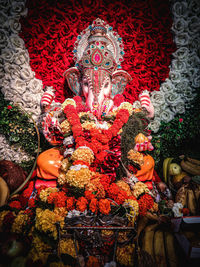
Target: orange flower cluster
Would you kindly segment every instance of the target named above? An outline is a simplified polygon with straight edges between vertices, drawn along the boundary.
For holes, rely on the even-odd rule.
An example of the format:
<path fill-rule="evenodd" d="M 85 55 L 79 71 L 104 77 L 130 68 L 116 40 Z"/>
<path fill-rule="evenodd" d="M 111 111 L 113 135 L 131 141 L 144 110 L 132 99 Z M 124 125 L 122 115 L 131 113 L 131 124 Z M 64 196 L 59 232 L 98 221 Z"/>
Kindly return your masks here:
<path fill-rule="evenodd" d="M 152 197 L 149 194 L 145 194 L 141 196 L 138 201 L 139 207 L 139 213 L 141 216 L 145 216 L 148 210 L 149 210 L 153 207 L 154 203 L 154 201 Z"/>
<path fill-rule="evenodd" d="M 66 207 L 68 211 L 73 210 L 75 207 L 75 197 L 67 197 L 66 203 Z"/>
<path fill-rule="evenodd" d="M 99 202 L 99 209 L 102 214 L 108 215 L 111 210 L 110 201 L 107 199 L 100 199 Z"/>
<path fill-rule="evenodd" d="M 128 199 L 128 195 L 127 195 L 126 191 L 125 191 L 121 189 L 120 188 L 117 184 L 113 183 L 112 183 L 109 188 L 107 192 L 110 198 L 114 200 L 118 205 L 123 204 L 126 199 Z"/>
<path fill-rule="evenodd" d="M 50 204 L 54 204 L 56 208 L 57 207 L 65 207 L 66 205 L 67 196 L 66 196 L 65 192 L 61 191 L 59 192 L 54 192 L 50 193 L 50 194 L 47 198 L 47 202 Z"/>
<path fill-rule="evenodd" d="M 82 212 L 84 212 L 87 208 L 88 201 L 87 200 L 85 197 L 79 197 L 76 203 L 76 209 Z"/>

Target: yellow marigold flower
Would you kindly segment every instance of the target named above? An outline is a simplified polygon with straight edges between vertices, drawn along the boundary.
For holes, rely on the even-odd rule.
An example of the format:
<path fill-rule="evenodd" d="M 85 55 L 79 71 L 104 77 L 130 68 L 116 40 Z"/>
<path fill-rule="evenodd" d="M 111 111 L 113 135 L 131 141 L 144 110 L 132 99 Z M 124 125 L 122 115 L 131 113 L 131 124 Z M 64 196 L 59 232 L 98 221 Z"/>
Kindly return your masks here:
<path fill-rule="evenodd" d="M 123 205 L 124 205 L 124 206 L 129 208 L 130 209 L 129 213 L 126 214 L 127 218 L 128 218 L 132 225 L 134 225 L 135 220 L 139 213 L 139 205 L 137 201 L 132 199 L 129 199 L 125 200 L 125 201 Z"/>
<path fill-rule="evenodd" d="M 74 161 L 79 160 L 88 162 L 90 164 L 92 163 L 94 159 L 94 155 L 91 149 L 90 149 L 86 147 L 80 147 L 76 149 L 73 153 L 71 159 Z"/>
<path fill-rule="evenodd" d="M 65 134 L 69 133 L 71 130 L 71 126 L 67 119 L 63 121 L 60 125 L 62 132 Z"/>
<path fill-rule="evenodd" d="M 130 235 L 131 231 L 130 230 L 128 231 L 119 231 L 118 237 L 118 241 L 120 242 L 124 242 L 129 240 L 130 239 Z"/>
<path fill-rule="evenodd" d="M 118 246 L 117 249 L 116 256 L 117 262 L 118 262 L 123 265 L 128 266 L 134 266 L 133 262 L 134 258 L 134 255 L 135 245 L 133 244 L 129 245 L 128 245 L 121 247 Z"/>
<path fill-rule="evenodd" d="M 85 189 L 86 190 L 88 190 L 92 192 L 96 192 L 96 197 L 100 198 L 104 198 L 105 196 L 105 191 L 103 186 L 100 182 L 100 179 L 98 178 L 92 178 L 89 183 L 86 184 Z"/>
<path fill-rule="evenodd" d="M 57 238 L 57 234 L 56 223 L 59 222 L 60 222 L 62 228 L 64 224 L 64 217 L 61 216 L 57 214 L 53 211 L 51 211 L 47 209 L 43 210 L 39 208 L 37 208 L 36 211 L 36 220 L 35 227 L 40 231 L 42 231 L 46 233 L 50 233 L 51 237 L 52 235 L 55 240 Z"/>
<path fill-rule="evenodd" d="M 46 188 L 42 190 L 41 191 L 39 196 L 42 201 L 45 202 L 46 202 L 49 195 L 54 192 L 56 192 L 59 190 L 57 188 L 53 188 L 49 187 L 50 188 Z"/>
<path fill-rule="evenodd" d="M 82 125 L 83 129 L 88 130 L 95 128 L 96 128 L 96 126 L 95 122 L 93 122 L 85 121 Z"/>
<path fill-rule="evenodd" d="M 28 258 L 31 258 L 35 263 L 37 260 L 41 260 L 43 264 L 45 264 L 47 260 L 49 254 L 50 254 L 51 246 L 50 246 L 42 241 L 38 236 L 34 236 L 33 240 L 32 241 L 32 247 L 28 255 Z"/>
<path fill-rule="evenodd" d="M 142 182 L 138 182 L 134 185 L 133 190 L 133 194 L 137 199 L 141 194 L 145 193 L 149 193 L 150 192 L 147 186 Z"/>
<path fill-rule="evenodd" d="M 84 186 L 90 182 L 91 176 L 91 171 L 87 168 L 82 168 L 79 170 L 75 170 L 73 169 L 68 171 L 66 175 L 66 182 L 71 186 L 77 187 L 80 188 L 84 188 Z"/>
<path fill-rule="evenodd" d="M 67 214 L 68 213 L 65 207 L 56 207 L 55 206 L 54 211 L 56 215 L 66 218 L 65 217 Z"/>
<path fill-rule="evenodd" d="M 58 182 L 61 186 L 62 185 L 66 183 L 66 173 L 64 172 L 60 172 L 60 173 L 58 177 Z"/>
<path fill-rule="evenodd" d="M 125 191 L 126 191 L 127 195 L 129 196 L 133 195 L 132 194 L 130 187 L 125 181 L 121 180 L 119 180 L 119 182 L 118 180 L 116 184 L 121 188 L 119 189 L 121 189 Z"/>
<path fill-rule="evenodd" d="M 4 218 L 9 212 L 10 211 L 2 211 L 0 214 L 0 231 L 2 231 L 2 229 Z"/>
<path fill-rule="evenodd" d="M 114 234 L 115 233 L 111 230 L 102 230 L 101 232 L 101 236 L 104 238 L 112 237 Z"/>
<path fill-rule="evenodd" d="M 128 159 L 129 159 L 138 164 L 141 166 L 144 164 L 144 157 L 142 153 L 138 152 L 133 149 L 131 149 L 128 153 Z"/>
<path fill-rule="evenodd" d="M 80 117 L 84 116 L 85 115 L 89 115 L 90 112 L 89 111 L 87 112 L 81 112 L 77 115 Z"/>
<path fill-rule="evenodd" d="M 20 211 L 16 217 L 12 225 L 12 229 L 11 231 L 15 233 L 22 233 L 23 229 L 23 228 L 26 224 L 26 223 L 29 218 L 30 217 L 26 214 L 24 214 L 24 211 Z"/>
<path fill-rule="evenodd" d="M 74 99 L 70 98 L 67 98 L 62 104 L 62 109 L 64 110 L 65 107 L 70 104 L 70 105 L 74 105 L 72 106 L 76 107 L 76 103 Z"/>
<path fill-rule="evenodd" d="M 123 104 L 122 102 L 118 108 L 118 112 L 120 109 L 127 109 L 129 113 L 130 116 L 133 112 L 133 107 L 131 103 L 127 102 L 123 102 Z"/>
<path fill-rule="evenodd" d="M 60 170 L 64 172 L 66 172 L 68 169 L 70 165 L 68 158 L 64 158 L 63 160 L 62 158 Z"/>
<path fill-rule="evenodd" d="M 60 255 L 61 254 L 68 254 L 75 258 L 76 258 L 76 253 L 74 241 L 71 239 L 65 239 L 67 238 L 63 239 L 60 240 L 58 246 Z M 78 243 L 76 243 L 77 247 L 77 250 L 79 250 Z"/>

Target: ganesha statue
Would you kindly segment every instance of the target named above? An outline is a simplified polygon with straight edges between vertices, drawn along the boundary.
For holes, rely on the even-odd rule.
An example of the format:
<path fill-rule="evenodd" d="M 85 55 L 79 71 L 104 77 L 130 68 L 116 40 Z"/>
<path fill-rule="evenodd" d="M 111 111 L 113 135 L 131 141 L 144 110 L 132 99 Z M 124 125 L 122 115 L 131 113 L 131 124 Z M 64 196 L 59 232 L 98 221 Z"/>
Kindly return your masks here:
<path fill-rule="evenodd" d="M 115 181 L 118 175 L 116 171 L 118 167 L 123 165 L 123 169 L 129 168 L 121 162 L 121 149 L 120 145 L 121 139 L 120 135 L 123 131 L 124 127 L 131 116 L 135 116 L 138 112 L 143 112 L 147 118 L 153 118 L 154 114 L 154 109 L 147 91 L 139 95 L 139 100 L 132 104 L 124 101 L 123 94 L 126 86 L 132 79 L 129 73 L 121 69 L 121 62 L 123 61 L 124 51 L 122 39 L 106 22 L 98 18 L 78 36 L 73 52 L 74 56 L 75 66 L 68 69 L 64 72 L 64 76 L 75 97 L 70 99 L 66 99 L 62 104 L 54 102 L 54 88 L 48 87 L 41 100 L 41 105 L 44 112 L 42 122 L 43 133 L 48 141 L 53 145 L 60 146 L 61 148 L 56 147 L 44 152 L 38 157 L 37 164 L 37 175 L 36 188 L 43 184 L 50 186 L 56 186 L 57 183 L 82 188 L 88 187 L 97 172 L 101 175 L 107 175 L 109 181 Z M 131 157 L 141 157 L 145 160 L 135 161 L 139 165 L 138 174 L 127 175 L 125 182 L 131 186 L 139 179 L 143 182 L 147 179 L 151 190 L 154 177 L 154 159 L 150 156 L 142 155 L 143 151 L 152 150 L 151 137 L 141 133 L 135 140 Z"/>

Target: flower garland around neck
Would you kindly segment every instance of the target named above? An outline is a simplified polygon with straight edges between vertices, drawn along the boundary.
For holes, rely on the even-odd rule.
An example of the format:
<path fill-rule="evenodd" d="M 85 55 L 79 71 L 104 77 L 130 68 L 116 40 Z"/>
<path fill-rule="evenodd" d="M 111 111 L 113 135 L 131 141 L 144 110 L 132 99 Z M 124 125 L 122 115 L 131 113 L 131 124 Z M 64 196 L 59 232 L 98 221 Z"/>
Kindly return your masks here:
<path fill-rule="evenodd" d="M 71 130 L 72 130 L 76 145 L 76 149 L 80 147 L 87 147 L 92 150 L 92 151 L 97 159 L 102 161 L 107 154 L 106 150 L 110 150 L 108 144 L 111 139 L 116 136 L 125 123 L 127 123 L 127 122 L 129 118 L 129 113 L 127 109 L 120 109 L 116 115 L 116 117 L 112 125 L 109 129 L 97 129 L 93 128 L 89 130 L 91 138 L 91 140 L 86 139 L 76 108 L 73 105 L 69 104 L 64 108 L 64 112 L 71 126 Z"/>
<path fill-rule="evenodd" d="M 103 163 L 102 162 L 108 154 L 109 147 L 109 143 L 111 139 L 117 136 L 119 132 L 123 125 L 127 122 L 129 118 L 129 114 L 128 110 L 124 109 L 120 109 L 116 115 L 116 117 L 112 125 L 109 129 L 100 129 L 92 128 L 85 131 L 81 124 L 81 123 L 75 103 L 69 103 L 63 107 L 63 111 L 71 127 L 76 146 L 75 151 L 71 154 L 72 165 L 65 171 L 61 172 L 58 178 L 58 183 L 63 186 L 66 182 L 70 186 L 82 189 L 93 179 L 95 172 L 91 165 L 94 161 L 99 164 Z"/>

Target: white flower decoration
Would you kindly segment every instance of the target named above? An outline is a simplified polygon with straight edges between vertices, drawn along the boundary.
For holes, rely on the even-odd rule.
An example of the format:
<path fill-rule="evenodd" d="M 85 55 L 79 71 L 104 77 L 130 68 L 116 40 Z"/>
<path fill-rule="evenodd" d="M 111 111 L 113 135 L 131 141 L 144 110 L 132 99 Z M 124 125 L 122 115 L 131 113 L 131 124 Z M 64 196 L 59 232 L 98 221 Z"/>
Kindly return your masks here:
<path fill-rule="evenodd" d="M 183 207 L 182 203 L 176 202 L 178 203 L 174 203 L 174 205 L 172 209 L 173 213 L 174 213 L 174 217 L 182 217 L 183 215 L 182 211 Z"/>

